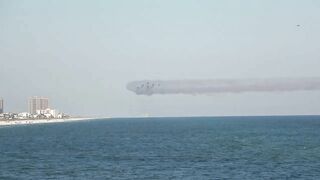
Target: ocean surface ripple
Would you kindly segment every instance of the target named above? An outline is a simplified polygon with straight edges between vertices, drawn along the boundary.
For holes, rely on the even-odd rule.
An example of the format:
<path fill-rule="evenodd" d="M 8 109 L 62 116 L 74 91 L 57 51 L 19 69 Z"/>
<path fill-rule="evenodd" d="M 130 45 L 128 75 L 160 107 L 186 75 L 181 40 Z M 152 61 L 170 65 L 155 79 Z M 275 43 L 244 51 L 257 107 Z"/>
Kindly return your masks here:
<path fill-rule="evenodd" d="M 268 117 L 205 117 L 183 118 L 169 118 L 101 119 L 79 122 L 70 122 L 66 123 L 25 125 L 5 127 L 0 127 L 0 179 L 320 179 L 320 116 L 270 116 Z"/>

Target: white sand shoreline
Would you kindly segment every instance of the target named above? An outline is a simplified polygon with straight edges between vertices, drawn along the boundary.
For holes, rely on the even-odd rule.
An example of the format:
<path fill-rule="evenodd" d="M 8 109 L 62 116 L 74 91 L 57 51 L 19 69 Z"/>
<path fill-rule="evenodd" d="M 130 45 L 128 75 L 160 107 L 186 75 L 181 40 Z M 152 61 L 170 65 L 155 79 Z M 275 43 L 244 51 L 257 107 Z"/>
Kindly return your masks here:
<path fill-rule="evenodd" d="M 64 119 L 33 119 L 15 120 L 0 120 L 0 126 L 4 126 L 19 125 L 23 125 L 38 124 L 55 123 L 69 122 L 76 121 L 84 121 L 94 119 L 96 118 L 66 118 Z"/>

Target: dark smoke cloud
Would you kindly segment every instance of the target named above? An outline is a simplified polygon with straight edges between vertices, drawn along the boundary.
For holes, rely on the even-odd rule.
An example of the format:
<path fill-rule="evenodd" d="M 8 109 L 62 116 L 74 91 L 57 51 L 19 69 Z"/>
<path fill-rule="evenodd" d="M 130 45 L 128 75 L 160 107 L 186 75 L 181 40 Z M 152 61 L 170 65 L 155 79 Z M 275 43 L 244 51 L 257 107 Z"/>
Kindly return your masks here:
<path fill-rule="evenodd" d="M 232 93 L 255 92 L 276 92 L 303 91 L 307 91 L 320 90 L 320 78 L 295 78 L 297 79 L 289 78 L 274 78 L 270 79 L 226 79 L 204 80 L 170 80 L 166 81 L 160 80 L 149 80 L 137 81 L 131 82 L 127 84 L 127 89 L 134 92 L 139 95 L 166 94 L 201 94 L 224 93 Z"/>

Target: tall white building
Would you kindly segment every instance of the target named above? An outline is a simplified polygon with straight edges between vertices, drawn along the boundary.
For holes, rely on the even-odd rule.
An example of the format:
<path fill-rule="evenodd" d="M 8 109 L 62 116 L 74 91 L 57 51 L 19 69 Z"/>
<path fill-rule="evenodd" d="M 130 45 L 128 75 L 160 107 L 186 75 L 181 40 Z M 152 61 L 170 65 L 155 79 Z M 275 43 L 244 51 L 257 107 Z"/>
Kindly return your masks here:
<path fill-rule="evenodd" d="M 48 108 L 49 108 L 49 102 L 48 98 L 44 97 L 40 97 L 34 96 L 35 97 L 30 97 L 28 100 L 28 109 L 30 114 L 36 114 L 37 112 L 37 110 L 44 110 Z"/>
<path fill-rule="evenodd" d="M 3 106 L 3 100 L 4 99 L 0 98 L 0 114 L 4 113 L 3 112 L 4 107 Z"/>

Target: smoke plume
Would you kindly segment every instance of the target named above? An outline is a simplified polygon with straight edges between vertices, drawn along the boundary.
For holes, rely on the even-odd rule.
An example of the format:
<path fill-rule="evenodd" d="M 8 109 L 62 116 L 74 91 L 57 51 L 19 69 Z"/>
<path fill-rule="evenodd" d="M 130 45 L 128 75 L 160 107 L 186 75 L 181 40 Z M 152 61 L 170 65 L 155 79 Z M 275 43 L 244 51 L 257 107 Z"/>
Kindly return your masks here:
<path fill-rule="evenodd" d="M 225 79 L 203 80 L 170 80 L 166 81 L 162 80 L 151 80 L 135 81 L 127 83 L 127 89 L 134 92 L 139 95 L 167 94 L 201 94 L 224 93 L 232 93 L 255 92 L 276 92 L 303 91 L 307 91 L 320 90 L 320 78 L 299 78 L 295 79 L 291 78 L 272 78 L 270 79 Z"/>

